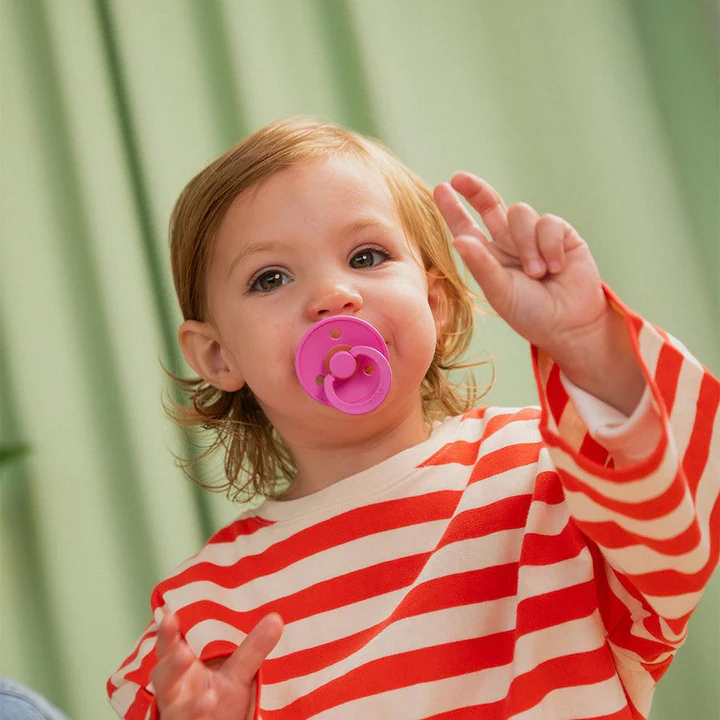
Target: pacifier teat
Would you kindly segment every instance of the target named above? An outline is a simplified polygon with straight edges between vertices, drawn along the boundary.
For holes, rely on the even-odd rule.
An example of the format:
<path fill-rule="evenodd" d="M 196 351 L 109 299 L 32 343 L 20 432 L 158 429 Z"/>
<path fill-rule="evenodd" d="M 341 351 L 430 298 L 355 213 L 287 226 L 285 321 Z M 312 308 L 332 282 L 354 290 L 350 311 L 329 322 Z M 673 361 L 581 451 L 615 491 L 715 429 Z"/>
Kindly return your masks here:
<path fill-rule="evenodd" d="M 352 415 L 368 413 L 380 406 L 387 396 L 391 387 L 392 377 L 387 346 L 380 333 L 369 323 L 354 317 L 341 315 L 327 318 L 317 323 L 305 333 L 298 346 L 295 363 L 296 373 L 303 388 L 316 401 Z"/>

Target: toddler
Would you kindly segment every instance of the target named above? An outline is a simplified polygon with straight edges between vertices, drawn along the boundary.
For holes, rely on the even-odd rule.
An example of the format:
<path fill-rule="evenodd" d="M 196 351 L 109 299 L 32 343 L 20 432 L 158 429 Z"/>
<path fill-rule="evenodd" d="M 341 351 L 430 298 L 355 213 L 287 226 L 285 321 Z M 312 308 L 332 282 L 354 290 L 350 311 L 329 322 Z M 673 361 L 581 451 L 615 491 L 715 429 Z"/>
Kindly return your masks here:
<path fill-rule="evenodd" d="M 262 503 L 243 513 L 154 589 L 151 622 L 107 686 L 111 705 L 126 720 L 244 720 L 248 718 L 567 718 L 647 718 L 654 687 L 685 637 L 688 619 L 718 561 L 720 460 L 718 427 L 719 383 L 679 342 L 631 311 L 603 284 L 587 244 L 565 220 L 520 203 L 508 208 L 489 183 L 463 171 L 432 191 L 381 144 L 339 126 L 299 116 L 266 126 L 215 161 L 186 185 L 171 219 L 171 265 L 183 317 L 178 340 L 198 379 L 181 381 L 191 399 L 176 419 L 211 430 L 224 455 L 228 490 L 237 497 L 263 496 Z M 301 340 L 316 324 L 331 317 L 368 321 L 385 343 L 392 384 L 384 401 L 372 411 L 353 415 L 318 401 L 300 384 L 295 362 Z M 459 366 L 472 329 L 473 298 L 456 269 L 453 245 L 496 312 L 529 343 L 541 407 L 505 408 L 477 405 L 474 392 L 461 396 L 445 375 Z M 490 236 L 485 235 L 458 197 L 477 209 Z"/>

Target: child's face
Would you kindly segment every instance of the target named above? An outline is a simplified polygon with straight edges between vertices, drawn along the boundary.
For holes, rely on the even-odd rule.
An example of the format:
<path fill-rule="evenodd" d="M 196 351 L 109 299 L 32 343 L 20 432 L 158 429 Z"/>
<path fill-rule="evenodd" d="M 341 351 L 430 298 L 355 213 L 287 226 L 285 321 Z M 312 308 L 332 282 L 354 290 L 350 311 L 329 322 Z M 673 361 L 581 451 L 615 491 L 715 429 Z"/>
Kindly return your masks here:
<path fill-rule="evenodd" d="M 208 275 L 207 297 L 217 342 L 212 362 L 220 374 L 207 380 L 224 390 L 236 390 L 246 382 L 277 430 L 289 442 L 288 434 L 297 434 L 303 429 L 347 433 L 348 423 L 374 423 L 377 428 L 379 416 L 391 420 L 419 407 L 419 387 L 434 355 L 438 327 L 433 310 L 443 289 L 440 282 L 429 283 L 417 252 L 406 240 L 392 196 L 379 170 L 355 158 L 342 155 L 329 159 L 314 161 L 282 171 L 236 200 L 221 223 Z M 392 393 L 380 408 L 366 416 L 346 416 L 311 399 L 302 388 L 295 374 L 295 353 L 302 336 L 315 322 L 337 314 L 354 315 L 369 322 L 382 334 L 388 346 L 393 377 Z"/>

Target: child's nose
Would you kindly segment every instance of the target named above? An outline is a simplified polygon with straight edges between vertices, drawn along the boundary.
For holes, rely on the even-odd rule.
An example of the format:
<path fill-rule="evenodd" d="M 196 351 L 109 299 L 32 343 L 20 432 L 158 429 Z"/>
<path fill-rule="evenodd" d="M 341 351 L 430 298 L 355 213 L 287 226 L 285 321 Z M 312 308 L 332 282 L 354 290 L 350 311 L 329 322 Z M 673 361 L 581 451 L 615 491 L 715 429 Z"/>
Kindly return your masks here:
<path fill-rule="evenodd" d="M 354 314 L 360 310 L 363 303 L 362 298 L 356 290 L 343 285 L 333 285 L 318 290 L 308 305 L 307 312 L 309 321 L 317 321 L 329 316 L 344 314 Z"/>

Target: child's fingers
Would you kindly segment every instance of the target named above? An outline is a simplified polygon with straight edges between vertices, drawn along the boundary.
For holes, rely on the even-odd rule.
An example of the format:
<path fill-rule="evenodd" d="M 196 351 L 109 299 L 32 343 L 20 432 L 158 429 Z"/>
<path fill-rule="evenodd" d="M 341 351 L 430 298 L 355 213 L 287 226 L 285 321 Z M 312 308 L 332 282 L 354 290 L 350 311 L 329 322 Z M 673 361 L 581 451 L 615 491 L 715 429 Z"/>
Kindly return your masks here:
<path fill-rule="evenodd" d="M 480 215 L 494 242 L 499 243 L 503 250 L 507 250 L 512 244 L 510 240 L 507 216 L 507 209 L 499 193 L 487 182 L 470 173 L 464 172 L 457 172 L 451 178 L 451 186 L 468 200 L 470 204 Z"/>
<path fill-rule="evenodd" d="M 546 214 L 539 219 L 537 226 L 537 237 L 539 250 L 543 257 L 548 268 L 551 273 L 558 273 L 563 269 L 565 258 L 564 238 L 567 224 L 564 220 L 554 215 Z"/>
<path fill-rule="evenodd" d="M 159 628 L 156 646 L 156 651 L 158 662 L 151 672 L 151 678 L 159 702 L 166 704 L 173 702 L 179 682 L 191 667 L 196 658 L 190 649 L 180 636 L 177 620 L 172 614 L 167 614 L 163 619 Z"/>
<path fill-rule="evenodd" d="M 455 239 L 454 245 L 484 294 L 486 299 L 501 317 L 505 317 L 510 301 L 511 283 L 509 279 L 509 273 L 482 242 L 471 236 L 461 236 Z"/>
<path fill-rule="evenodd" d="M 283 621 L 278 613 L 271 613 L 260 620 L 241 644 L 223 665 L 220 671 L 223 675 L 231 676 L 234 681 L 242 684 L 249 688 L 262 663 L 278 642 L 283 630 Z"/>
<path fill-rule="evenodd" d="M 442 183 L 433 190 L 433 197 L 453 236 L 470 235 L 487 239 L 475 220 L 466 208 L 451 186 L 447 183 Z"/>
<path fill-rule="evenodd" d="M 520 259 L 526 273 L 532 277 L 538 279 L 545 275 L 547 268 L 538 245 L 537 228 L 539 217 L 536 211 L 526 203 L 517 203 L 509 208 L 507 215 L 508 223 L 516 252 Z"/>
<path fill-rule="evenodd" d="M 180 643 L 182 639 L 179 632 L 179 624 L 177 619 L 173 613 L 168 612 L 164 614 L 158 630 L 156 644 L 156 653 L 159 660 L 164 657 L 173 653 L 176 648 Z"/>

